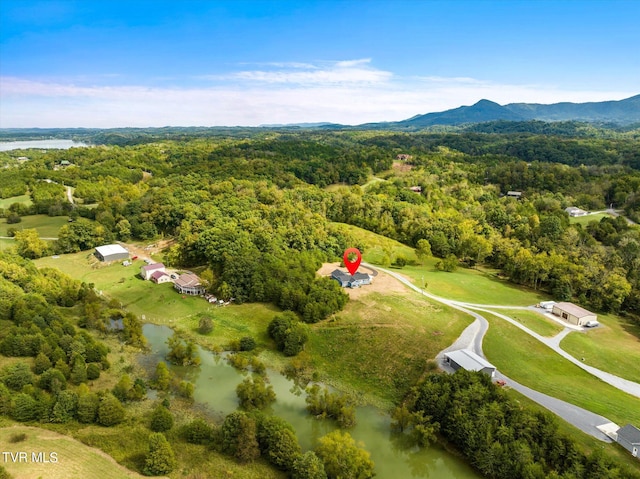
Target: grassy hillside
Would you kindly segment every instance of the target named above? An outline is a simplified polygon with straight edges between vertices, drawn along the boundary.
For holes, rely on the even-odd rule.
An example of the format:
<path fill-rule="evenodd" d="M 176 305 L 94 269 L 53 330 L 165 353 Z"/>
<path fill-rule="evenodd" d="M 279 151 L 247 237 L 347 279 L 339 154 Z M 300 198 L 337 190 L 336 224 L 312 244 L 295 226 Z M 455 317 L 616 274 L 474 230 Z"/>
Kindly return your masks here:
<path fill-rule="evenodd" d="M 14 203 L 18 203 L 27 205 L 31 205 L 32 203 L 31 199 L 29 195 L 25 194 L 25 195 L 16 196 L 2 199 L 0 197 L 0 208 L 6 209 Z"/>
<path fill-rule="evenodd" d="M 7 236 L 7 229 L 12 227 L 18 229 L 36 229 L 41 237 L 56 238 L 60 228 L 68 222 L 68 216 L 59 216 L 51 217 L 47 215 L 32 215 L 22 217 L 22 221 L 20 223 L 12 224 L 7 224 L 6 218 L 0 218 L 0 236 Z"/>
<path fill-rule="evenodd" d="M 144 477 L 121 466 L 111 457 L 100 450 L 86 445 L 73 438 L 40 428 L 14 425 L 16 426 L 0 428 L 0 444 L 2 444 L 2 451 L 16 453 L 20 451 L 27 452 L 28 456 L 27 462 L 22 461 L 14 462 L 10 460 L 2 462 L 6 470 L 16 478 L 25 479 L 47 478 L 48 479 L 136 479 Z M 49 458 L 49 453 L 57 453 L 57 462 L 43 463 L 34 462 L 31 456 L 32 452 L 43 452 L 45 457 Z M 19 442 L 11 442 L 14 437 L 24 433 L 25 439 Z"/>

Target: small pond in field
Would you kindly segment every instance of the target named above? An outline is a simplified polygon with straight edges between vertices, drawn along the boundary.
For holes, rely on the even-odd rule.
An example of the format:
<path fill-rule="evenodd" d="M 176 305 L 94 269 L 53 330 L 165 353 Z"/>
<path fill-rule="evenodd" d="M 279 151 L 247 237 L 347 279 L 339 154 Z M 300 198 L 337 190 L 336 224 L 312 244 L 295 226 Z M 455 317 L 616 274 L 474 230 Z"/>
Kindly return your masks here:
<path fill-rule="evenodd" d="M 373 406 L 363 406 L 356 409 L 357 426 L 347 431 L 368 450 L 374 463 L 377 479 L 431 478 L 436 479 L 460 479 L 481 478 L 465 462 L 436 445 L 428 449 L 406 448 L 390 433 L 390 416 Z M 198 368 L 169 367 L 177 375 L 192 382 L 195 387 L 193 400 L 224 416 L 239 407 L 235 388 L 247 375 L 229 365 L 221 355 L 199 348 L 201 364 Z M 268 378 L 276 393 L 276 401 L 271 408 L 274 414 L 286 420 L 294 427 L 303 450 L 314 449 L 317 439 L 338 427 L 333 421 L 315 419 L 306 412 L 305 394 L 294 383 L 278 372 L 268 370 Z M 151 370 L 155 369 L 155 365 L 166 357 L 168 350 L 166 341 L 172 334 L 172 330 L 165 326 L 145 324 L 142 329 L 152 351 L 142 358 L 142 365 Z"/>

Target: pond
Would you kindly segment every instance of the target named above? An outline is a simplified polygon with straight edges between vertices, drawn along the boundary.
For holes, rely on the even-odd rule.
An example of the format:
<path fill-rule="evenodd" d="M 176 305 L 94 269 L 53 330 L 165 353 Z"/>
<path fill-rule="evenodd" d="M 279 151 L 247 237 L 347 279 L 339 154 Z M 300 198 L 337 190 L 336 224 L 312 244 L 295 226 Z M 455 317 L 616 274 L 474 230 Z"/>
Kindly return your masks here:
<path fill-rule="evenodd" d="M 7 151 L 19 149 L 68 149 L 74 147 L 87 147 L 88 145 L 84 143 L 71 140 L 58 139 L 50 139 L 46 140 L 34 140 L 20 141 L 0 142 L 0 151 Z"/>
<path fill-rule="evenodd" d="M 358 441 L 362 442 L 374 462 L 377 479 L 429 478 L 446 479 L 469 479 L 482 477 L 459 458 L 449 453 L 437 445 L 427 449 L 407 448 L 391 432 L 389 415 L 372 406 L 363 406 L 356 409 L 357 426 L 347 431 Z M 200 368 L 186 368 L 168 365 L 175 374 L 191 381 L 195 385 L 194 400 L 223 415 L 229 414 L 239 406 L 235 388 L 247 375 L 229 365 L 221 355 L 199 348 L 201 363 Z M 274 414 L 288 421 L 294 428 L 304 451 L 315 447 L 317 439 L 338 427 L 331 420 L 318 420 L 310 416 L 306 410 L 305 395 L 293 382 L 278 372 L 268 370 L 268 378 L 275 391 L 277 399 L 272 408 Z M 172 334 L 172 330 L 165 326 L 145 324 L 142 329 L 152 351 L 144 356 L 141 362 L 149 369 L 154 368 L 158 361 L 163 360 L 168 352 L 166 341 Z"/>

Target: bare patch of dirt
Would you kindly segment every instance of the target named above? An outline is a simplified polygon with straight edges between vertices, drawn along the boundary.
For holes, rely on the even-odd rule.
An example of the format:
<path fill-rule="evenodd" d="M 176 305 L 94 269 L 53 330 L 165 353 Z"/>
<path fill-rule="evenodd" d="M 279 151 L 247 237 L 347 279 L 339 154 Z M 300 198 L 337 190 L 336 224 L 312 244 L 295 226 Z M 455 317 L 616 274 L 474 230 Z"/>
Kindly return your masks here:
<path fill-rule="evenodd" d="M 392 169 L 395 171 L 404 172 L 408 172 L 412 170 L 413 169 L 413 165 L 408 164 L 404 162 L 398 161 L 394 161 L 392 164 Z"/>
<path fill-rule="evenodd" d="M 385 273 L 378 271 L 378 274 L 372 279 L 372 284 L 362 286 L 358 288 L 344 288 L 345 292 L 350 296 L 350 299 L 360 299 L 372 293 L 407 293 L 407 289 L 398 281 Z M 340 263 L 324 263 L 317 274 L 321 276 L 330 277 L 332 271 L 339 269 L 346 272 L 346 268 L 340 267 Z M 372 270 L 360 265 L 359 272 L 371 274 Z"/>

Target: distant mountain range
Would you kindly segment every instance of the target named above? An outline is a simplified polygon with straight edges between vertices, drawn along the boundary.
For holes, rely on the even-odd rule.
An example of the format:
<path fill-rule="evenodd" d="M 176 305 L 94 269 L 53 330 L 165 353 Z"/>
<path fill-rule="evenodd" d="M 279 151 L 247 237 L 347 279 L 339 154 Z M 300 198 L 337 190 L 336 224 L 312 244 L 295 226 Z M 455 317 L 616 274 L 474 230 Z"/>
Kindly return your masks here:
<path fill-rule="evenodd" d="M 404 121 L 367 124 L 359 127 L 390 128 L 418 128 L 439 125 L 457 125 L 495 121 L 499 120 L 512 121 L 527 121 L 531 120 L 552 121 L 573 121 L 611 123 L 625 125 L 640 122 L 640 94 L 620 101 L 612 101 L 581 103 L 571 103 L 567 102 L 551 104 L 514 103 L 503 105 L 484 99 L 471 106 L 462 106 L 455 109 L 415 116 Z"/>

